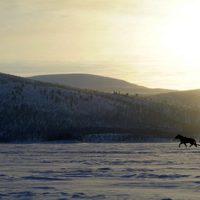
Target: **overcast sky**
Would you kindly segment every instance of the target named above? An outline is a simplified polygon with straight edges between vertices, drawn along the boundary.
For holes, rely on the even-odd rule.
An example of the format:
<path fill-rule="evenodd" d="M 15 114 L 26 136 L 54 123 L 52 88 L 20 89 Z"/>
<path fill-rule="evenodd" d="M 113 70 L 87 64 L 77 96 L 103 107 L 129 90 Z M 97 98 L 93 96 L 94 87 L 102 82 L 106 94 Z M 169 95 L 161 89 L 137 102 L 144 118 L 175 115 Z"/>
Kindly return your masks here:
<path fill-rule="evenodd" d="M 199 54 L 200 50 L 200 42 L 198 38 L 200 33 L 198 26 L 200 3 L 196 0 L 82 0 L 0 0 L 0 72 L 9 73 L 24 76 L 29 76 L 38 74 L 67 73 L 88 73 L 120 78 L 135 83 L 151 87 L 176 88 L 181 89 L 200 88 L 199 74 L 200 70 L 200 58 Z"/>

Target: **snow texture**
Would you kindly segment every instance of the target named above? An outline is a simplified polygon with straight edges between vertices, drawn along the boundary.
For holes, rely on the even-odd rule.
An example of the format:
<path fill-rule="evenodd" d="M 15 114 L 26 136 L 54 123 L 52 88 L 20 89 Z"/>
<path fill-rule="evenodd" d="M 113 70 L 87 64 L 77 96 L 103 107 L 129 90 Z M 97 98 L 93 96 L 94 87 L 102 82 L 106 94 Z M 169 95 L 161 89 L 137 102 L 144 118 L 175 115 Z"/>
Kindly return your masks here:
<path fill-rule="evenodd" d="M 199 158 L 200 148 L 178 148 L 177 144 L 172 143 L 170 144 L 165 143 L 161 144 L 152 143 L 130 144 L 116 144 L 73 143 L 41 143 L 39 144 L 0 144 L 0 199 L 10 200 L 11 199 L 35 199 L 39 200 L 46 199 L 63 199 L 88 199 L 101 200 L 106 199 L 113 200 L 117 199 L 144 200 L 148 199 L 157 200 L 194 200 L 199 199 L 200 183 L 200 170 L 199 172 L 200 160 Z"/>

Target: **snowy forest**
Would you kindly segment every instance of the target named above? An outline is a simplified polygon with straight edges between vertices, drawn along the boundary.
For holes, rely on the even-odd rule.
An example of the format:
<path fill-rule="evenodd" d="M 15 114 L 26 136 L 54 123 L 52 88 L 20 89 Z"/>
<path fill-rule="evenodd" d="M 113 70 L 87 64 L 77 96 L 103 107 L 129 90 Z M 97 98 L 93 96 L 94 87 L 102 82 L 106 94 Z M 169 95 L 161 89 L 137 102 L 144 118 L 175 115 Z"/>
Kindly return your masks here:
<path fill-rule="evenodd" d="M 111 94 L 92 90 L 87 90 L 40 82 L 28 79 L 5 74 L 0 74 L 0 142 L 23 141 L 48 141 L 61 140 L 80 141 L 103 142 L 122 141 L 126 142 L 135 141 L 151 141 L 172 139 L 177 133 L 196 136 L 200 129 L 200 106 L 197 104 L 200 99 L 200 91 L 191 91 L 186 94 L 183 92 L 175 92 L 148 96 L 123 94 L 115 93 Z"/>

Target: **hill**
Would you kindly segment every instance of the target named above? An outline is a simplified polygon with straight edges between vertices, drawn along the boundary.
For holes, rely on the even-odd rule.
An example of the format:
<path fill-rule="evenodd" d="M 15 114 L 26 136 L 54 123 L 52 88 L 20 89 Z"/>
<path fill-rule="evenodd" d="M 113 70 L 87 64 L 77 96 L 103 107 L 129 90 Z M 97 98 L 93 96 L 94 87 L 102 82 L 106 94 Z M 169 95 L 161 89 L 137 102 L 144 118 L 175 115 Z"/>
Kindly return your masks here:
<path fill-rule="evenodd" d="M 154 102 L 158 102 L 166 104 L 173 105 L 179 107 L 184 107 L 198 109 L 200 108 L 200 90 L 196 89 L 198 90 L 190 90 L 186 91 L 172 92 L 166 94 L 162 94 L 154 95 L 150 97 L 146 98 L 148 99 L 152 99 Z"/>
<path fill-rule="evenodd" d="M 40 82 L 32 80 L 4 74 L 0 74 L 0 141 L 4 142 L 15 141 L 37 141 L 58 140 L 63 139 L 67 140 L 86 141 L 135 141 L 156 140 L 162 138 L 172 138 L 177 133 L 196 136 L 200 127 L 199 118 L 200 120 L 200 109 L 195 107 L 189 108 L 181 105 L 177 106 L 148 98 L 143 97 L 117 94 L 111 94 L 100 92 L 86 90 Z"/>
<path fill-rule="evenodd" d="M 70 86 L 83 89 L 97 90 L 98 91 L 113 93 L 114 91 L 122 93 L 137 94 L 155 94 L 171 92 L 173 90 L 157 89 L 152 89 L 134 84 L 121 80 L 117 79 L 100 76 L 87 74 L 59 74 L 55 75 L 45 75 L 30 77 L 31 79 L 39 81 L 46 82 L 63 85 L 66 86 Z"/>

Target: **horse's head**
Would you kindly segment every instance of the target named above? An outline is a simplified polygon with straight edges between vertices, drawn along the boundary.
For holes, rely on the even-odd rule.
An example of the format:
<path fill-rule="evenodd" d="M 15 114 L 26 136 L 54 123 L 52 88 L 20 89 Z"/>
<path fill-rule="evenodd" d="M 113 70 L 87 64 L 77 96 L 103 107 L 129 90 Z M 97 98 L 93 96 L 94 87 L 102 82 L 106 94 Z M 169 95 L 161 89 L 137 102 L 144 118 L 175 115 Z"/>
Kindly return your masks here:
<path fill-rule="evenodd" d="M 182 137 L 179 133 L 175 138 L 176 139 L 180 139 Z"/>

